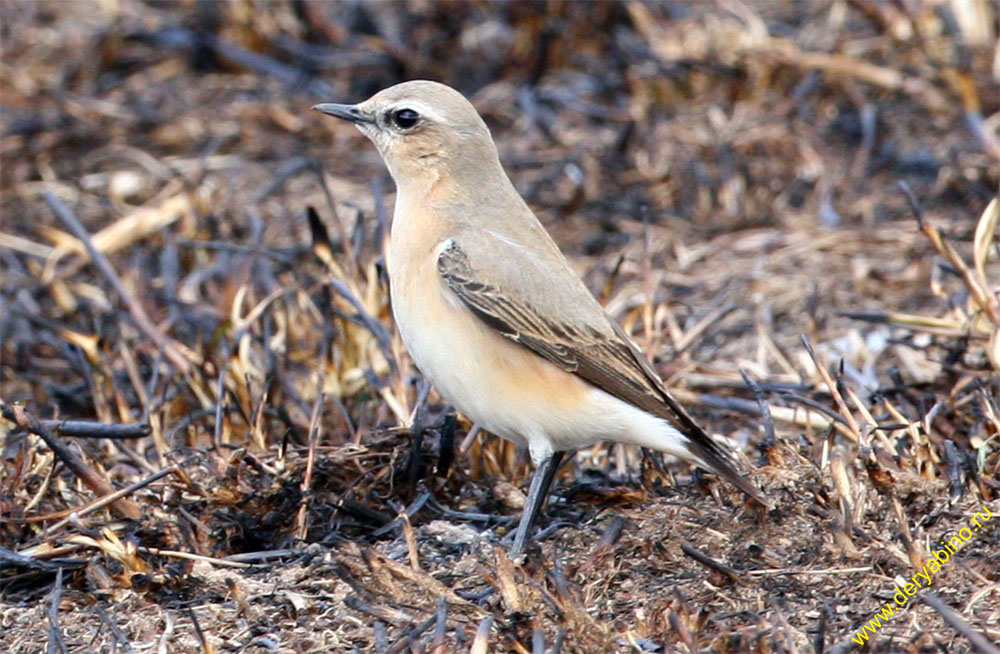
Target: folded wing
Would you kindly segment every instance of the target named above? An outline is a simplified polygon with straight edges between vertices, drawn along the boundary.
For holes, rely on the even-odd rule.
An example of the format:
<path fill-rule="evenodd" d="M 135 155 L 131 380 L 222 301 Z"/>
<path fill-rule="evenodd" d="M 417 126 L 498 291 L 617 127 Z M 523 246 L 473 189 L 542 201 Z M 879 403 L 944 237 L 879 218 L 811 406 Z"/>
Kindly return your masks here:
<path fill-rule="evenodd" d="M 500 333 L 613 396 L 670 422 L 689 439 L 688 447 L 693 456 L 718 473 L 744 492 L 764 504 L 768 504 L 759 491 L 736 471 L 725 452 L 667 391 L 647 360 L 625 333 L 605 312 L 575 274 L 564 264 L 554 267 L 550 261 L 543 271 L 532 271 L 539 266 L 521 247 L 502 239 L 488 243 L 492 257 L 475 257 L 475 250 L 485 246 L 481 243 L 460 245 L 455 239 L 449 242 L 438 257 L 437 268 L 449 288 L 486 324 Z M 559 298 L 562 307 L 547 306 L 544 298 Z M 556 286 L 547 293 L 546 285 Z"/>

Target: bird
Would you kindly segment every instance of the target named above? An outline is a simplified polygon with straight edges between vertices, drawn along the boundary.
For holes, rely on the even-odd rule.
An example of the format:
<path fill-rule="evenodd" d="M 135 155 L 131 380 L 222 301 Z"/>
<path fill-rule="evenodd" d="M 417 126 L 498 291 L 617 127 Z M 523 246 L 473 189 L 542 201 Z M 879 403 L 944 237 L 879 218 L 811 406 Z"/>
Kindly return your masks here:
<path fill-rule="evenodd" d="M 605 441 L 628 443 L 664 452 L 717 473 L 747 495 L 768 507 L 764 495 L 736 470 L 728 450 L 711 438 L 670 393 L 645 355 L 591 293 L 506 174 L 490 131 L 473 104 L 461 92 L 437 81 L 413 80 L 387 87 L 359 104 L 321 103 L 312 109 L 352 123 L 374 143 L 398 189 L 390 231 L 387 265 L 392 313 L 402 340 L 418 369 L 451 405 L 484 430 L 527 448 L 535 468 L 509 556 L 521 557 L 530 541 L 530 531 L 548 496 L 556 472 L 566 453 Z"/>

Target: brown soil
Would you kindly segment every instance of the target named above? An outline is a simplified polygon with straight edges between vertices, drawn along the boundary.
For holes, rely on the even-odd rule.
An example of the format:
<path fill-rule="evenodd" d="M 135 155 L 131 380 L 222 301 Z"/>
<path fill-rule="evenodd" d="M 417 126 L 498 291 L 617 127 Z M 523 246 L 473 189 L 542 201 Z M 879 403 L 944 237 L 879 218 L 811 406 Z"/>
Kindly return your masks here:
<path fill-rule="evenodd" d="M 991 2 L 635 2 L 575 3 L 63 2 L 2 2 L 0 238 L 2 451 L 0 455 L 0 650 L 7 652 L 703 652 L 995 652 L 1000 635 L 1000 520 L 1000 444 L 1000 269 L 994 213 L 1000 168 L 997 7 Z M 545 539 L 517 566 L 503 552 L 531 467 L 511 445 L 482 433 L 461 453 L 469 427 L 433 391 L 421 402 L 421 384 L 391 322 L 381 240 L 391 219 L 392 183 L 372 147 L 353 129 L 308 110 L 319 101 L 354 102 L 391 83 L 412 77 L 443 80 L 468 94 L 490 123 L 512 179 L 608 309 L 645 349 L 677 395 L 712 432 L 732 438 L 752 479 L 774 503 L 769 510 L 749 503 L 721 480 L 628 448 L 600 446 L 580 453 L 561 473 Z M 970 538 L 902 609 L 892 597 L 968 526 Z M 143 434 L 122 439 L 73 437 L 68 426 L 30 424 L 32 419 L 100 421 Z M 897 612 L 860 648 L 851 639 L 888 602 Z M 100 256 L 96 263 L 69 226 L 76 219 Z M 89 502 L 132 485 L 118 501 L 87 509 Z M 739 371 L 760 385 L 759 402 Z"/>

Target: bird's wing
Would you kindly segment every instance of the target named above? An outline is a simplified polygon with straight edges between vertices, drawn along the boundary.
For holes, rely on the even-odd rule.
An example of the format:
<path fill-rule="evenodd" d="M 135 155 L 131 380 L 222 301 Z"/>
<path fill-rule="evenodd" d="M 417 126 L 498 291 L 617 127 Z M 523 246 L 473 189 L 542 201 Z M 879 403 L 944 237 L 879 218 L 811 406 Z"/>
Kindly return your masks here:
<path fill-rule="evenodd" d="M 620 326 L 611 319 L 561 257 L 542 264 L 526 249 L 502 239 L 478 239 L 468 239 L 462 244 L 453 239 L 443 248 L 437 260 L 438 271 L 448 286 L 483 322 L 505 336 L 617 398 L 671 422 L 689 439 L 689 448 L 693 455 L 749 495 L 766 505 L 768 501 L 734 469 L 726 453 L 664 388 L 660 379 L 645 357 Z M 488 256 L 473 257 L 472 252 L 488 247 Z"/>

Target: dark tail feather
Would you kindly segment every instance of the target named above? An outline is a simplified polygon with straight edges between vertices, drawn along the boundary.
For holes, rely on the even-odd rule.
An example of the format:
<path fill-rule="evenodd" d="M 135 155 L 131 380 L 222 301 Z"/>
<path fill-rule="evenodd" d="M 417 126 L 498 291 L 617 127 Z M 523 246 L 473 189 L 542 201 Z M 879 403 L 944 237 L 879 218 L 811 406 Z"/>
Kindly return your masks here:
<path fill-rule="evenodd" d="M 771 508 L 771 503 L 758 488 L 751 484 L 749 480 L 736 470 L 725 452 L 702 431 L 701 434 L 705 439 L 690 439 L 688 444 L 691 453 L 696 457 L 710 470 L 718 474 L 747 495 L 766 507 Z M 708 446 L 704 445 L 707 440 Z"/>
<path fill-rule="evenodd" d="M 690 452 L 712 471 L 718 474 L 747 495 L 768 508 L 772 506 L 769 500 L 739 472 L 735 468 L 728 453 L 722 449 L 669 393 L 666 389 L 661 387 L 664 399 L 667 405 L 675 415 L 681 432 L 688 440 L 687 444 Z"/>

